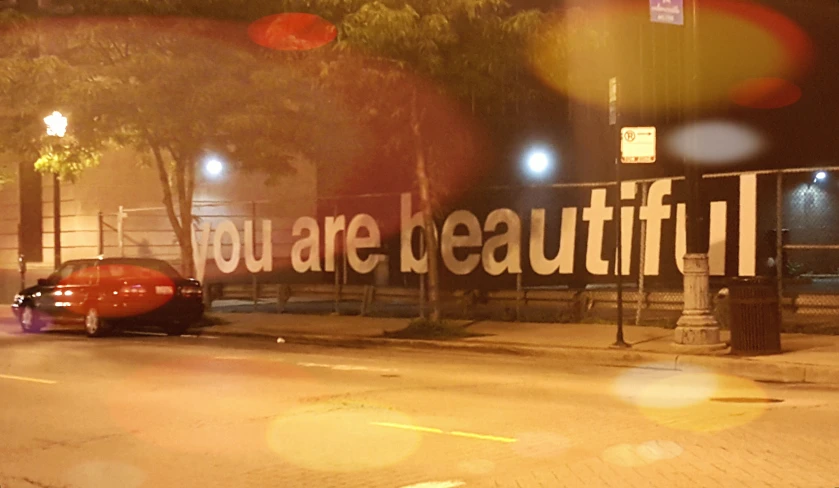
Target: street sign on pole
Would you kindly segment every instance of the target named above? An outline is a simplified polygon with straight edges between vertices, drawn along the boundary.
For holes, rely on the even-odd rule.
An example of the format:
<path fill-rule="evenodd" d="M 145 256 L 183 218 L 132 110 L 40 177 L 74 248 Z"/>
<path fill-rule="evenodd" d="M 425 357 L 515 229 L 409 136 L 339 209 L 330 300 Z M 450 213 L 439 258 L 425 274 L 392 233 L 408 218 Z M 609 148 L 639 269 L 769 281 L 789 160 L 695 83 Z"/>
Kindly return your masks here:
<path fill-rule="evenodd" d="M 637 164 L 654 163 L 656 160 L 656 127 L 625 127 L 621 129 L 621 163 Z"/>
<path fill-rule="evenodd" d="M 661 23 L 675 25 L 684 25 L 684 15 L 683 0 L 650 0 L 650 20 L 655 23 Z"/>

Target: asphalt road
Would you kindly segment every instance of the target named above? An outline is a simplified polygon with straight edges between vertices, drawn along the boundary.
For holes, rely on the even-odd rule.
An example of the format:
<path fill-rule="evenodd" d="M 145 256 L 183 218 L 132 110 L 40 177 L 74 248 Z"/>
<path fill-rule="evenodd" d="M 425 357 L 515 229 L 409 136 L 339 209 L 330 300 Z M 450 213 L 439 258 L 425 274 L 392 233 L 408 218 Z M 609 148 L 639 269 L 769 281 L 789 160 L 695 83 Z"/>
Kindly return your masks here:
<path fill-rule="evenodd" d="M 23 337 L 7 325 L 0 328 L 0 486 L 4 488 L 267 487 L 426 488 L 481 487 L 675 487 L 839 487 L 839 392 L 808 387 L 759 384 L 706 371 L 677 372 L 649 369 L 602 368 L 521 357 L 391 349 L 332 349 L 218 338 L 140 336 L 132 335 L 94 340 L 74 332 L 55 332 Z"/>

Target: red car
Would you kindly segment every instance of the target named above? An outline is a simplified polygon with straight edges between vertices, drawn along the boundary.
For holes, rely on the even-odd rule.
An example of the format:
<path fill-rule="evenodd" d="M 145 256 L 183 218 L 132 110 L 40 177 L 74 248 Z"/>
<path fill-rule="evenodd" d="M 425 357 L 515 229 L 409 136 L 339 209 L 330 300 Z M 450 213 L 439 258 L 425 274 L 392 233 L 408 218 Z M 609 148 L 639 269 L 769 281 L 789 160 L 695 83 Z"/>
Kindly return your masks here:
<path fill-rule="evenodd" d="M 106 258 L 68 261 L 47 278 L 38 280 L 37 285 L 21 291 L 14 299 L 12 310 L 25 333 L 36 332 L 54 323 L 83 323 L 89 337 L 105 336 L 114 329 L 133 323 L 158 325 L 169 335 L 180 335 L 202 318 L 204 311 L 202 288 L 197 280 L 183 277 L 170 265 L 162 260 L 146 258 Z"/>

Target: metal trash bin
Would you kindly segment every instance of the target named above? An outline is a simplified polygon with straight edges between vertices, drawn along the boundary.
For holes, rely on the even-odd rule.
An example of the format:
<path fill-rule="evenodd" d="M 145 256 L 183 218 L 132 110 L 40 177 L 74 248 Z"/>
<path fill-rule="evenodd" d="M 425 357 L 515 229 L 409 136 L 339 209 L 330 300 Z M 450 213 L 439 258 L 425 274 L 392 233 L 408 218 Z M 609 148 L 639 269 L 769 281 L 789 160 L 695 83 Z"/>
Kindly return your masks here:
<path fill-rule="evenodd" d="M 735 354 L 772 354 L 781 352 L 781 340 L 780 336 L 781 320 L 775 277 L 738 277 L 732 279 L 729 285 L 729 321 L 731 333 L 731 352 Z"/>

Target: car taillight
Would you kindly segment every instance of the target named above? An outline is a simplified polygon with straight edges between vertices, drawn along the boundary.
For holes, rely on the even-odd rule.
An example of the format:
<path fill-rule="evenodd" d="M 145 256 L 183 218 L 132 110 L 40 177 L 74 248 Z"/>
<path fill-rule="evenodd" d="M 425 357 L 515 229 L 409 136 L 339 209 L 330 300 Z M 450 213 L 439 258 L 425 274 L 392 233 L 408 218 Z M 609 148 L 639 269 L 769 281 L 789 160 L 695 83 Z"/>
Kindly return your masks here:
<path fill-rule="evenodd" d="M 181 296 L 188 297 L 192 297 L 201 296 L 203 293 L 202 288 L 198 286 L 182 286 L 179 291 Z"/>
<path fill-rule="evenodd" d="M 146 289 L 141 285 L 131 285 L 129 286 L 124 286 L 120 289 L 120 293 L 124 296 L 137 297 L 146 295 Z"/>

